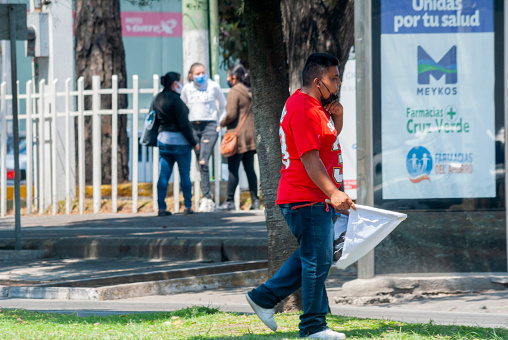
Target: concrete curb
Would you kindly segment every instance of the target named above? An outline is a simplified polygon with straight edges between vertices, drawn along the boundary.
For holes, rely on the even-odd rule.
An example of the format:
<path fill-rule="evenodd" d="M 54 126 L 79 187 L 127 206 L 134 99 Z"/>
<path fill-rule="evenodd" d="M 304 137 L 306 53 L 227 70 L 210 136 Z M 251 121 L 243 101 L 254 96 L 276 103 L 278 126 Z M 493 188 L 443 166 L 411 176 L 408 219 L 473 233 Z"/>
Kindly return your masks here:
<path fill-rule="evenodd" d="M 134 283 L 169 280 L 182 278 L 212 275 L 235 272 L 242 272 L 268 268 L 268 263 L 267 259 L 262 261 L 254 261 L 234 263 L 226 262 L 216 264 L 212 264 L 195 267 L 172 269 L 160 271 L 155 271 L 133 274 L 126 274 L 110 275 L 103 277 L 98 277 L 86 279 L 70 280 L 59 282 L 46 283 L 37 285 L 39 287 L 76 287 L 87 288 L 106 286 L 120 285 Z"/>
<path fill-rule="evenodd" d="M 187 292 L 195 292 L 207 289 L 228 288 L 259 284 L 267 279 L 267 269 L 258 269 L 249 271 L 235 272 L 157 281 L 152 281 L 93 288 L 69 287 L 4 287 L 0 286 L 0 297 L 31 299 L 86 300 L 114 300 L 146 296 L 155 295 L 166 295 Z"/>
<path fill-rule="evenodd" d="M 508 273 L 454 273 L 444 274 L 440 273 L 438 274 L 417 274 L 383 275 L 377 276 L 371 279 L 357 279 L 344 283 L 340 292 L 340 295 L 335 298 L 336 303 L 358 305 L 376 303 L 387 303 L 412 299 L 424 296 L 429 296 L 443 294 L 458 294 L 478 292 L 489 290 L 505 290 L 508 280 Z"/>
<path fill-rule="evenodd" d="M 28 260 L 39 259 L 45 257 L 45 251 L 41 249 L 31 250 L 25 249 L 21 249 L 23 250 L 0 250 L 0 260 Z"/>

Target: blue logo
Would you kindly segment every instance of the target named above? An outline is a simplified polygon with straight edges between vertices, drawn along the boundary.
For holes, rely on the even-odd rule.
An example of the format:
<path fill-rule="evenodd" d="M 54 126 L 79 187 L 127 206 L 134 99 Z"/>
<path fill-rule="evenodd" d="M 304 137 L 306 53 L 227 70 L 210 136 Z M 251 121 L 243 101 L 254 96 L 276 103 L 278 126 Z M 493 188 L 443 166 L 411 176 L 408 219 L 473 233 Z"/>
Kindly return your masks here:
<path fill-rule="evenodd" d="M 432 75 L 434 79 L 439 80 L 445 74 L 445 84 L 457 84 L 457 50 L 456 46 L 451 47 L 449 51 L 443 56 L 439 62 L 435 62 L 421 46 L 418 46 L 418 84 L 430 84 L 430 75 Z"/>
<path fill-rule="evenodd" d="M 429 176 L 431 172 L 433 167 L 433 163 L 431 153 L 424 147 L 419 146 L 411 149 L 408 154 L 406 161 L 406 165 L 409 175 L 409 179 L 414 183 L 418 183 L 424 180 L 428 180 L 430 182 L 431 180 Z"/>

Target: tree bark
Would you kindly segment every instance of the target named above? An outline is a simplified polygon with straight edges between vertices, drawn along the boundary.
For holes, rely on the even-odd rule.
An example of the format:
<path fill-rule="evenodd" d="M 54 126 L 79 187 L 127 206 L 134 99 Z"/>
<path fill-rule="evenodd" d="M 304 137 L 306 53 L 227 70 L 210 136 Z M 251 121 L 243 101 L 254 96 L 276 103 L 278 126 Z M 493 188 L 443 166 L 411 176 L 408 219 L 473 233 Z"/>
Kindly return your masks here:
<path fill-rule="evenodd" d="M 350 50 L 354 43 L 354 0 L 283 0 L 284 33 L 289 67 L 289 77 L 290 91 L 293 92 L 302 86 L 301 74 L 307 58 L 311 53 L 320 52 L 332 54 L 340 59 L 339 70 L 341 80 Z"/>
<path fill-rule="evenodd" d="M 288 90 L 287 69 L 282 34 L 282 22 L 280 0 L 244 0 L 244 16 L 246 24 L 253 97 L 253 108 L 256 136 L 257 151 L 262 171 L 260 175 L 261 186 L 265 208 L 266 221 L 268 234 L 268 249 L 269 275 L 272 276 L 298 247 L 297 243 L 290 232 L 284 219 L 275 203 L 282 164 L 282 159 L 278 132 L 281 113 L 289 94 Z M 298 299 L 291 299 L 287 302 L 280 304 L 278 310 L 290 310 L 301 305 Z"/>
<path fill-rule="evenodd" d="M 127 83 L 126 78 L 125 55 L 121 31 L 120 0 L 75 0 L 74 32 L 75 36 L 75 68 L 76 80 L 83 75 L 85 89 L 92 89 L 92 76 L 97 75 L 101 77 L 101 88 L 111 88 L 112 80 L 112 75 L 117 75 L 119 88 L 125 88 Z M 103 115 L 101 119 L 102 127 L 101 147 L 102 169 L 102 184 L 111 184 L 112 154 L 111 146 L 112 140 L 111 115 Z M 128 162 L 129 146 L 127 132 L 127 115 L 119 115 L 118 122 L 118 183 L 127 182 L 129 173 Z M 92 155 L 92 117 L 85 117 L 85 175 L 87 183 L 91 183 L 93 162 Z M 112 109 L 112 95 L 101 95 L 101 109 Z M 127 108 L 127 95 L 120 95 L 118 105 L 119 109 Z M 91 96 L 85 96 L 85 110 L 91 109 L 92 101 Z"/>

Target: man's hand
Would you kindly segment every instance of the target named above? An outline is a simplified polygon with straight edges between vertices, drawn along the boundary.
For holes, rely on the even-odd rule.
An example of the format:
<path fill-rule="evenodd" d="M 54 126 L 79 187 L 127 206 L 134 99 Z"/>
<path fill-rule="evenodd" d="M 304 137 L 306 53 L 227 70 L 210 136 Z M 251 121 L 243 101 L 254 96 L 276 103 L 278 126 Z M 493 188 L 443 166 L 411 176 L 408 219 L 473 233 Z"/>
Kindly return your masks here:
<path fill-rule="evenodd" d="M 342 131 L 343 123 L 343 106 L 336 100 L 324 106 L 325 110 L 331 114 L 337 134 L 338 134 Z"/>
<path fill-rule="evenodd" d="M 354 203 L 349 197 L 348 195 L 341 191 L 338 190 L 334 192 L 330 198 L 330 204 L 332 204 L 336 210 L 348 210 L 351 208 L 356 211 L 356 207 Z"/>
<path fill-rule="evenodd" d="M 194 150 L 197 152 L 198 152 L 200 148 L 200 144 L 198 143 L 194 146 Z"/>
<path fill-rule="evenodd" d="M 343 114 L 343 107 L 341 103 L 340 104 L 338 100 L 336 100 L 329 103 L 324 107 L 326 111 L 327 111 L 333 116 L 342 116 Z"/>

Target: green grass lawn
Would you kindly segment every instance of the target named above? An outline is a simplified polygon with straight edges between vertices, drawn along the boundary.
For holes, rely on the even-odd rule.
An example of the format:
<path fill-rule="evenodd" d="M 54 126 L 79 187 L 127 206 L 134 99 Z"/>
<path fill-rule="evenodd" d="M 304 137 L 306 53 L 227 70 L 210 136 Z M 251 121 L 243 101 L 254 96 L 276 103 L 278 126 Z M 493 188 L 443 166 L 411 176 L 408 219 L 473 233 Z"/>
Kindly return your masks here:
<path fill-rule="evenodd" d="M 254 315 L 221 312 L 207 307 L 193 307 L 174 312 L 81 317 L 54 313 L 42 313 L 23 310 L 4 310 L 0 312 L 0 339 L 166 339 L 298 339 L 298 314 L 277 314 L 275 318 L 279 326 L 278 332 L 272 332 Z M 351 339 L 508 339 L 508 329 L 490 329 L 477 327 L 443 326 L 432 324 L 409 324 L 398 322 L 352 318 L 329 315 L 328 322 L 331 328 L 345 333 Z"/>

